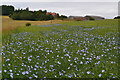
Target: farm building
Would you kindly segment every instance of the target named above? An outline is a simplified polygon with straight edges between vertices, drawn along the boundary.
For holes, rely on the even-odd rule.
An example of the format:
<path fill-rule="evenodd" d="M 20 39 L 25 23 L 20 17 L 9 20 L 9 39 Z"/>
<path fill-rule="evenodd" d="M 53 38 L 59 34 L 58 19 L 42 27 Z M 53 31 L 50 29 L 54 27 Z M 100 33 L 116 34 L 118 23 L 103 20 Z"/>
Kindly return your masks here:
<path fill-rule="evenodd" d="M 57 17 L 59 17 L 59 14 L 57 13 L 47 12 L 46 15 L 51 15 L 56 18 Z"/>

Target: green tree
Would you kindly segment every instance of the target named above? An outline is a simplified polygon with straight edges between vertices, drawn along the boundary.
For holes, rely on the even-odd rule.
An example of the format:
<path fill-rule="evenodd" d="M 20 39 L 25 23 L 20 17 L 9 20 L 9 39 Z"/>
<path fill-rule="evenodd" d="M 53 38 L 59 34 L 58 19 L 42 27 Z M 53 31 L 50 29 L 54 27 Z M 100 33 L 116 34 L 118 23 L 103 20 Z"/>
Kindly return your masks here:
<path fill-rule="evenodd" d="M 0 7 L 2 10 L 2 15 L 9 15 L 13 13 L 14 9 L 14 7 L 12 6 L 3 5 L 1 6 Z"/>
<path fill-rule="evenodd" d="M 63 15 L 62 15 L 58 17 L 59 19 L 63 20 L 67 18 L 67 16 Z"/>
<path fill-rule="evenodd" d="M 10 15 L 11 18 L 17 20 L 32 20 L 32 12 L 27 11 L 23 10 L 24 11 L 17 11 Z"/>
<path fill-rule="evenodd" d="M 92 17 L 90 16 L 85 16 L 85 17 L 90 19 L 88 20 L 96 20 Z"/>
<path fill-rule="evenodd" d="M 118 16 L 113 19 L 120 19 L 120 16 Z"/>

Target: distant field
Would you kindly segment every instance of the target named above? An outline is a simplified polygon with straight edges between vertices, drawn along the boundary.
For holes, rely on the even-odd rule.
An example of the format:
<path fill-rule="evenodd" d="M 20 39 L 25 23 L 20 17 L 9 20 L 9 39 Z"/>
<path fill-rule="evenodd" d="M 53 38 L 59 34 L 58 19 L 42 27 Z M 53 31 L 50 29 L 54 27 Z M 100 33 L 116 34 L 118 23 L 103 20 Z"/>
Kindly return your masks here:
<path fill-rule="evenodd" d="M 3 78 L 56 78 L 116 78 L 120 77 L 119 74 L 118 70 L 120 66 L 118 64 L 118 55 L 119 57 L 118 50 L 118 20 L 109 20 L 87 21 L 73 21 L 67 22 L 57 21 L 63 23 L 57 23 L 56 24 L 57 20 L 52 26 L 49 21 L 44 21 L 47 23 L 39 22 L 34 22 L 30 21 L 30 22 L 35 25 L 28 27 L 24 26 L 27 21 L 12 21 L 7 17 L 4 17 L 3 23 L 5 28 L 9 30 L 8 26 L 17 26 L 15 25 L 21 26 L 21 27 L 14 30 L 9 34 L 3 34 L 3 44 L 2 48 L 3 60 Z M 7 24 L 4 23 L 5 19 L 7 22 Z M 12 22 L 8 23 L 9 20 Z M 41 23 L 42 25 L 39 24 Z M 48 24 L 46 25 L 43 24 Z"/>
<path fill-rule="evenodd" d="M 25 20 L 13 20 L 7 16 L 2 16 L 2 30 L 3 32 L 10 31 L 10 30 L 13 30 L 16 29 L 17 27 L 22 27 L 22 26 L 25 26 L 26 23 L 31 23 L 32 25 L 45 25 L 45 24 L 51 24 L 51 20 L 48 21 L 27 21 L 27 20 L 25 21 Z M 52 20 L 52 24 L 54 24 L 54 23 L 60 23 L 60 22 L 63 22 L 62 20 Z M 65 21 L 64 22 L 65 22 Z"/>

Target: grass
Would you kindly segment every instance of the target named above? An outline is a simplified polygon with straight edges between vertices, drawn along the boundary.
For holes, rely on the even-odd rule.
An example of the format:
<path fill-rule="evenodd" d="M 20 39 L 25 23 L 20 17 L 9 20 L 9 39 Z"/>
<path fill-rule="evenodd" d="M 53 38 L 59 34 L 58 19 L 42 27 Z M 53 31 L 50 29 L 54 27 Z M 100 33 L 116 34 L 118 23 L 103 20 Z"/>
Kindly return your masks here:
<path fill-rule="evenodd" d="M 30 27 L 23 27 L 25 26 L 16 29 L 9 32 L 9 34 L 3 34 L 3 44 L 2 49 L 3 59 L 3 78 L 116 78 L 120 77 L 118 73 L 118 66 L 119 68 L 118 61 L 118 38 L 118 20 L 99 20 L 97 21 L 76 21 L 64 22 L 52 26 L 48 25 L 48 27 L 40 26 L 36 24 Z"/>
<path fill-rule="evenodd" d="M 9 31 L 13 30 L 19 27 L 25 26 L 26 23 L 31 23 L 33 25 L 40 25 L 53 24 L 62 22 L 66 22 L 68 21 L 56 20 L 52 20 L 52 22 L 51 24 L 51 20 L 47 21 L 34 21 L 20 20 L 13 20 L 7 16 L 2 16 L 2 27 L 3 25 L 2 29 L 3 33 L 5 33 Z"/>

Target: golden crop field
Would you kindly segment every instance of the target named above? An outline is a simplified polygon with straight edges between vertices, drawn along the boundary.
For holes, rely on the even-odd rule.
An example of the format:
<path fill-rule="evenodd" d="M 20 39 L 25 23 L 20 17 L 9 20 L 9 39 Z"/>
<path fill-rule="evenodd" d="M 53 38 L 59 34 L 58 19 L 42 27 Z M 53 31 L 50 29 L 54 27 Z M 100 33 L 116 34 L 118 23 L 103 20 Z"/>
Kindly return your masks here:
<path fill-rule="evenodd" d="M 25 26 L 26 23 L 31 23 L 33 25 L 40 25 L 53 24 L 63 22 L 63 21 L 64 20 L 55 20 L 43 21 L 34 21 L 20 20 L 13 20 L 11 19 L 7 16 L 2 16 L 2 31 L 4 32 L 15 29 L 18 27 L 22 27 Z M 66 21 L 64 21 L 64 22 L 68 22 Z M 52 21 L 52 23 L 50 22 Z"/>

